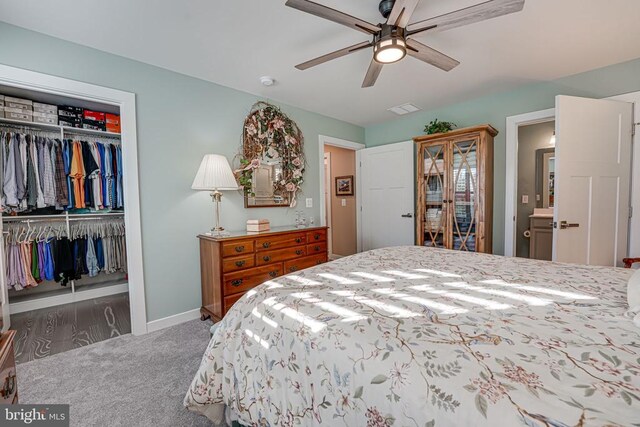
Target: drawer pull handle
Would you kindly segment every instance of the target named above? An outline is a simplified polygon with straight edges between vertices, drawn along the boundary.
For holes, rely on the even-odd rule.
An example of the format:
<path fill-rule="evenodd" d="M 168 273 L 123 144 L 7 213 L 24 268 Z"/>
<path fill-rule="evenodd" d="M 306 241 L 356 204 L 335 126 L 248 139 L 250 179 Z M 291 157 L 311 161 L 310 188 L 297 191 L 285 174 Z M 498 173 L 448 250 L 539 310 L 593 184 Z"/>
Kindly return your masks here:
<path fill-rule="evenodd" d="M 243 279 L 236 279 L 231 282 L 232 286 L 236 287 L 240 286 L 243 282 Z"/>
<path fill-rule="evenodd" d="M 271 259 L 271 257 L 269 256 L 264 256 L 263 258 L 264 262 L 269 262 Z"/>
<path fill-rule="evenodd" d="M 300 243 L 304 240 L 300 237 L 295 239 L 296 243 Z"/>
<path fill-rule="evenodd" d="M 14 373 L 6 377 L 2 390 L 0 390 L 0 395 L 5 398 L 9 397 L 13 394 L 15 390 L 16 381 L 16 374 Z"/>
<path fill-rule="evenodd" d="M 240 260 L 242 261 L 236 261 L 235 264 L 237 267 L 241 267 L 245 265 L 246 261 L 244 260 Z"/>
<path fill-rule="evenodd" d="M 321 246 L 315 246 L 314 248 L 314 252 L 315 251 L 319 252 L 321 248 L 319 247 Z"/>
<path fill-rule="evenodd" d="M 271 242 L 264 242 L 266 243 L 262 243 L 264 244 L 262 245 L 265 249 L 270 247 L 271 246 Z"/>
<path fill-rule="evenodd" d="M 298 270 L 297 266 L 291 266 L 289 269 L 290 272 L 294 272 Z"/>
<path fill-rule="evenodd" d="M 303 253 L 303 251 L 301 250 L 296 250 L 296 255 L 302 255 Z"/>
<path fill-rule="evenodd" d="M 319 234 L 315 234 L 314 237 L 315 240 L 319 240 L 321 237 L 321 235 Z"/>
<path fill-rule="evenodd" d="M 235 249 L 236 252 L 239 253 L 243 252 L 245 248 L 244 246 L 236 246 Z"/>
<path fill-rule="evenodd" d="M 269 271 L 269 275 L 272 279 L 273 278 L 277 277 L 278 273 L 277 271 L 271 271 L 270 273 Z"/>

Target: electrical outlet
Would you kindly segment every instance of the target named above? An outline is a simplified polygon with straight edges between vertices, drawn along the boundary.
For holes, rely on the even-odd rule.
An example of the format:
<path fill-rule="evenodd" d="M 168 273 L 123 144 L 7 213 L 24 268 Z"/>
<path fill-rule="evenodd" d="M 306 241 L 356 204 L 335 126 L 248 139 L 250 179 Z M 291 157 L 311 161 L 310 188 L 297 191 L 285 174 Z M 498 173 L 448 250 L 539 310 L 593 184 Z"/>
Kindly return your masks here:
<path fill-rule="evenodd" d="M 522 204 L 528 204 L 529 202 L 529 196 L 527 195 L 522 195 Z"/>
<path fill-rule="evenodd" d="M 346 199 L 341 199 L 341 205 L 342 207 L 346 207 L 347 203 L 346 204 Z"/>
<path fill-rule="evenodd" d="M 306 208 L 312 208 L 313 206 L 313 199 L 311 198 L 306 198 Z"/>

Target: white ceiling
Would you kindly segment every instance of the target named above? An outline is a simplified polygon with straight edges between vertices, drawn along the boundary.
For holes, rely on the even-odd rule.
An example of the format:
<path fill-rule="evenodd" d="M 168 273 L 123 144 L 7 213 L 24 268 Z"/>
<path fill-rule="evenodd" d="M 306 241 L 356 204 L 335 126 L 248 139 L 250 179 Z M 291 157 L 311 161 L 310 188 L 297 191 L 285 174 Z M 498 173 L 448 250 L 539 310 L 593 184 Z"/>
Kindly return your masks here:
<path fill-rule="evenodd" d="M 523 12 L 419 38 L 423 42 L 461 61 L 461 65 L 447 73 L 410 58 L 385 67 L 375 87 L 366 89 L 360 87 L 371 58 L 369 51 L 362 51 L 306 71 L 295 70 L 293 65 L 367 39 L 364 34 L 287 7 L 284 0 L 55 0 L 0 0 L 0 19 L 9 23 L 105 51 L 238 89 L 361 125 L 376 123 L 395 118 L 386 108 L 410 102 L 426 110 L 495 92 L 508 90 L 527 83 L 549 80 L 640 57 L 640 0 L 527 0 Z M 377 10 L 378 0 L 315 0 L 321 3 L 374 23 L 383 21 Z M 414 15 L 413 22 L 479 3 L 483 0 L 422 0 Z M 269 88 L 263 87 L 257 79 L 264 75 L 274 76 L 278 84 Z"/>

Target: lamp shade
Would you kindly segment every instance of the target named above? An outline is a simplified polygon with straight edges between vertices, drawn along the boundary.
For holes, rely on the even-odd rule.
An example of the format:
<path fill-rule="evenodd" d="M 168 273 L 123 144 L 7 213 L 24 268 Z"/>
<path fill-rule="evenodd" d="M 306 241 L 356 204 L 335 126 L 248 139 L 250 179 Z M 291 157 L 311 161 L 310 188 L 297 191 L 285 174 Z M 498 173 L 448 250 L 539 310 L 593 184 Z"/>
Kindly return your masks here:
<path fill-rule="evenodd" d="M 228 161 L 225 156 L 213 154 L 208 154 L 204 156 L 191 188 L 194 190 L 206 190 L 210 191 L 219 190 L 237 190 L 239 187 Z"/>

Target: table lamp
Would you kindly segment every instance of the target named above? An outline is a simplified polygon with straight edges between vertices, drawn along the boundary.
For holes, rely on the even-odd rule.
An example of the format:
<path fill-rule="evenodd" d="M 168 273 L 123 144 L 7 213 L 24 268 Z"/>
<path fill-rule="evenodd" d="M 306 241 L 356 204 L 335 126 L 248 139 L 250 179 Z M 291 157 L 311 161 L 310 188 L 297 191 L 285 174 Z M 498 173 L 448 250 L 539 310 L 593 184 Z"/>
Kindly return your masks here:
<path fill-rule="evenodd" d="M 191 188 L 194 190 L 211 191 L 212 200 L 215 204 L 215 214 L 216 218 L 215 227 L 211 231 L 212 235 L 222 236 L 228 235 L 220 225 L 220 213 L 219 208 L 222 195 L 221 191 L 232 190 L 237 190 L 239 187 L 228 161 L 225 156 L 214 154 L 207 154 L 203 158 Z"/>

